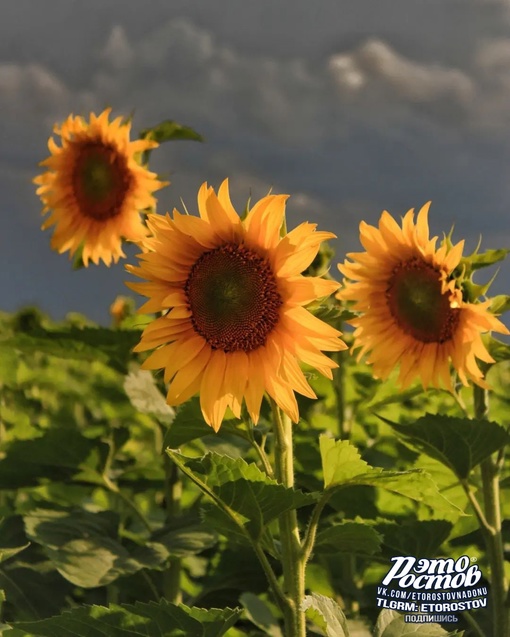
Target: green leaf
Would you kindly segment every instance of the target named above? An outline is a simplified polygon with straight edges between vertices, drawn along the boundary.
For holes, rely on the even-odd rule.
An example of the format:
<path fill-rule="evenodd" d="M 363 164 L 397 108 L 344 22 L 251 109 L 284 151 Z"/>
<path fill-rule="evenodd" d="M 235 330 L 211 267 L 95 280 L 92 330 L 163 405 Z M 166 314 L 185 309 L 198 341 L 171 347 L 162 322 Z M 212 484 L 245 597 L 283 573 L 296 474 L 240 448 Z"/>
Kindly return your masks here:
<path fill-rule="evenodd" d="M 0 483 L 2 487 L 14 489 L 22 487 L 36 485 L 45 478 L 55 481 L 66 481 L 83 470 L 94 470 L 99 460 L 100 450 L 107 454 L 108 446 L 95 440 L 86 438 L 77 430 L 68 428 L 54 428 L 46 431 L 44 435 L 38 438 L 23 440 L 15 440 L 8 447 L 7 453 L 0 463 Z"/>
<path fill-rule="evenodd" d="M 316 496 L 296 490 L 289 489 L 271 479 L 254 464 L 248 464 L 243 459 L 210 453 L 199 459 L 187 458 L 178 452 L 167 449 L 168 455 L 179 467 L 232 521 L 241 531 L 247 533 L 253 540 L 260 540 L 265 526 L 283 512 L 312 503 L 316 500 Z"/>
<path fill-rule="evenodd" d="M 198 400 L 192 399 L 179 408 L 171 425 L 166 432 L 164 442 L 164 447 L 168 447 L 176 449 L 193 440 L 211 434 L 211 429 L 206 423 L 203 417 Z"/>
<path fill-rule="evenodd" d="M 324 485 L 326 488 L 345 483 L 349 481 L 356 476 L 364 474 L 371 468 L 361 457 L 356 447 L 346 440 L 337 441 L 325 435 L 320 435 L 320 450 L 322 461 L 324 480 Z"/>
<path fill-rule="evenodd" d="M 389 471 L 372 467 L 362 459 L 356 447 L 346 440 L 335 441 L 324 434 L 320 439 L 320 448 L 326 489 L 336 489 L 359 485 L 378 487 L 421 502 L 434 501 L 435 507 L 441 506 L 447 510 L 458 509 L 440 494 L 436 485 L 427 473 L 419 469 L 415 469 L 403 471 Z"/>
<path fill-rule="evenodd" d="M 38 351 L 61 358 L 88 361 L 97 361 L 106 363 L 123 373 L 127 372 L 127 367 L 131 357 L 131 351 L 140 339 L 140 330 L 116 330 L 98 327 L 82 327 L 72 326 L 68 329 L 48 330 L 39 327 L 31 333 L 19 333 L 0 342 L 0 345 L 12 347 L 20 351 L 30 353 Z"/>
<path fill-rule="evenodd" d="M 318 532 L 314 548 L 314 552 L 335 553 L 345 553 L 365 556 L 374 554 L 380 551 L 382 536 L 371 526 L 359 519 L 354 521 L 345 521 Z"/>
<path fill-rule="evenodd" d="M 509 310 L 510 310 L 510 295 L 497 295 L 491 299 L 490 310 L 493 314 L 499 315 Z"/>
<path fill-rule="evenodd" d="M 93 513 L 79 509 L 66 510 L 36 509 L 24 518 L 27 536 L 44 547 L 47 555 L 61 575 L 75 585 L 90 588 L 109 584 L 121 575 L 133 573 L 142 567 L 116 539 L 118 520 L 116 515 L 109 511 Z"/>
<path fill-rule="evenodd" d="M 158 602 L 113 605 L 108 608 L 101 606 L 81 606 L 54 617 L 35 622 L 16 622 L 14 627 L 25 632 L 25 637 L 96 637 L 169 637 L 222 637 L 235 622 L 241 613 L 241 609 L 204 609 L 172 604 L 163 599 Z"/>
<path fill-rule="evenodd" d="M 199 397 L 194 397 L 179 408 L 171 425 L 166 432 L 163 446 L 176 449 L 198 438 L 208 438 L 204 443 L 207 448 L 211 448 L 221 454 L 235 456 L 232 447 L 233 438 L 228 436 L 233 433 L 237 439 L 235 443 L 242 446 L 236 455 L 245 452 L 249 446 L 249 442 L 242 440 L 239 435 L 242 422 L 235 418 L 231 420 L 226 417 L 219 432 L 215 434 L 205 421 L 200 406 Z M 225 451 L 220 450 L 224 445 Z M 227 447 L 230 452 L 226 452 Z"/>
<path fill-rule="evenodd" d="M 216 531 L 212 528 L 204 526 L 197 515 L 187 514 L 174 518 L 164 527 L 155 532 L 140 550 L 133 553 L 133 558 L 140 559 L 146 549 L 153 551 L 164 561 L 171 557 L 185 557 L 197 554 L 215 545 L 218 539 Z"/>
<path fill-rule="evenodd" d="M 322 619 L 320 627 L 325 628 L 327 637 L 349 637 L 349 632 L 346 617 L 339 605 L 332 599 L 323 595 L 313 593 L 304 597 L 301 607 L 303 611 L 311 610 L 319 613 Z"/>
<path fill-rule="evenodd" d="M 391 426 L 403 442 L 439 461 L 452 470 L 458 478 L 462 480 L 466 479 L 474 467 L 510 442 L 510 435 L 499 424 L 489 421 L 427 414 L 414 423 L 406 425 L 395 423 L 383 418 L 384 422 Z"/>
<path fill-rule="evenodd" d="M 395 611 L 391 610 L 385 609 L 379 615 L 374 631 L 374 637 L 461 637 L 465 633 L 456 631 L 452 632 L 448 632 L 437 623 L 429 624 L 413 624 L 405 622 L 404 616 Z"/>
<path fill-rule="evenodd" d="M 500 261 L 504 260 L 510 251 L 507 249 L 491 249 L 482 253 L 470 255 L 461 259 L 461 265 L 466 264 L 470 270 L 477 270 L 481 268 L 490 266 Z"/>
<path fill-rule="evenodd" d="M 276 620 L 267 604 L 254 594 L 248 592 L 241 595 L 239 599 L 245 610 L 246 615 L 251 622 L 259 628 L 264 631 L 264 635 L 271 637 L 283 637 L 281 630 Z"/>
<path fill-rule="evenodd" d="M 510 360 L 510 344 L 500 341 L 492 336 L 489 336 L 487 344 L 487 348 L 489 353 L 494 359 L 496 363 L 502 362 L 503 361 Z"/>
<path fill-rule="evenodd" d="M 172 422 L 175 416 L 175 410 L 167 404 L 164 397 L 157 387 L 153 375 L 149 371 L 140 369 L 127 375 L 124 380 L 124 389 L 133 407 L 142 413 L 151 415 L 155 417 L 161 422 L 168 424 Z"/>
<path fill-rule="evenodd" d="M 19 553 L 30 546 L 30 543 L 26 543 L 25 545 L 17 547 L 9 548 L 0 548 L 0 563 L 9 559 L 15 555 Z"/>
<path fill-rule="evenodd" d="M 172 120 L 166 120 L 151 128 L 145 129 L 140 132 L 140 138 L 154 140 L 160 144 L 167 141 L 187 140 L 203 142 L 204 138 L 193 129 L 190 127 L 182 125 Z"/>
<path fill-rule="evenodd" d="M 387 522 L 377 523 L 375 528 L 382 534 L 383 538 L 382 544 L 385 549 L 393 555 L 418 555 L 424 558 L 433 558 L 436 554 L 437 550 L 448 537 L 453 527 L 451 523 L 445 520 L 407 520 L 403 523 Z"/>

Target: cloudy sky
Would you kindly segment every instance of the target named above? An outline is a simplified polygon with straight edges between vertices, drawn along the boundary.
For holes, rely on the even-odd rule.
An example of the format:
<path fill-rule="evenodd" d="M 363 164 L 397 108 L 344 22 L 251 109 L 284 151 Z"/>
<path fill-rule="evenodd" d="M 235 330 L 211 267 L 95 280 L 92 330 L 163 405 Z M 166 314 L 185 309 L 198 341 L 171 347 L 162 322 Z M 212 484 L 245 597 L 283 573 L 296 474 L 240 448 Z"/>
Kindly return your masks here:
<path fill-rule="evenodd" d="M 108 306 L 117 294 L 126 293 L 124 265 L 92 267 L 74 273 L 66 256 L 53 253 L 49 247 L 51 231 L 41 232 L 40 204 L 30 183 L 47 151 L 46 143 L 53 124 L 71 113 L 84 114 L 112 106 L 116 115 L 134 113 L 135 132 L 169 118 L 193 127 L 206 137 L 206 143 L 174 142 L 155 152 L 152 168 L 170 178 L 172 185 L 159 195 L 160 213 L 179 206 L 182 197 L 190 211 L 195 208 L 196 193 L 203 180 L 216 187 L 228 175 L 235 204 L 241 208 L 251 192 L 254 199 L 272 191 L 289 194 L 288 227 L 307 219 L 339 235 L 334 245 L 339 261 L 347 251 L 358 249 L 358 226 L 361 219 L 374 223 L 384 208 L 398 216 L 432 199 L 431 224 L 434 233 L 442 233 L 455 224 L 455 238 L 467 238 L 472 248 L 482 233 L 484 247 L 510 247 L 510 0 L 244 0 L 150 0 L 144 3 L 133 0 L 19 0 L 1 3 L 0 18 L 0 186 L 3 197 L 0 218 L 0 268 L 1 310 L 12 311 L 26 304 L 36 304 L 59 320 L 69 311 L 79 311 L 104 324 L 109 324 Z M 501 294 L 510 289 L 510 264 L 503 265 L 493 291 Z"/>

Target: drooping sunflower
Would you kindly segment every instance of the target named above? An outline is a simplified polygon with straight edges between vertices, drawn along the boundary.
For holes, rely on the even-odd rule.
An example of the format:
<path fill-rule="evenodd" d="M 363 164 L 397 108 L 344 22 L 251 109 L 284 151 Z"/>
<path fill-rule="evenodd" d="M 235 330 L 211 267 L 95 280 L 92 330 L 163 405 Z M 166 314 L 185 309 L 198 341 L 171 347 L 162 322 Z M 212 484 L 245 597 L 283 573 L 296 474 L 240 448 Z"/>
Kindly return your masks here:
<path fill-rule="evenodd" d="M 109 123 L 109 107 L 98 116 L 91 112 L 89 123 L 84 118 L 71 115 L 61 124 L 54 127 L 54 134 L 60 136 L 62 145 L 58 146 L 53 137 L 49 138 L 48 145 L 51 155 L 39 164 L 46 167 L 46 171 L 33 180 L 38 185 L 37 192 L 44 204 L 43 215 L 52 212 L 42 225 L 43 229 L 56 225 L 50 246 L 61 254 L 69 249 L 71 258 L 82 245 L 82 259 L 85 266 L 91 261 L 97 265 L 100 259 L 108 266 L 125 255 L 122 249 L 122 238 L 136 242 L 148 233 L 138 212 L 155 205 L 155 200 L 152 193 L 167 184 L 158 180 L 156 175 L 137 163 L 137 155 L 158 145 L 155 141 L 147 140 L 130 141 L 130 124 L 119 117 Z"/>
<path fill-rule="evenodd" d="M 445 242 L 436 250 L 437 237 L 429 238 L 428 213 L 430 201 L 420 211 L 415 225 L 413 209 L 407 212 L 400 227 L 390 214 L 384 210 L 377 228 L 364 222 L 360 223 L 360 240 L 367 252 L 347 254 L 349 260 L 338 266 L 347 279 L 344 287 L 336 296 L 341 299 L 355 301 L 354 309 L 362 314 L 350 322 L 356 327 L 354 334 L 354 348 L 361 348 L 359 358 L 369 352 L 367 362 L 372 364 L 376 376 L 385 379 L 399 365 L 398 383 L 405 389 L 418 377 L 425 388 L 430 385 L 437 387 L 442 385 L 451 390 L 450 361 L 465 386 L 470 380 L 481 386 L 487 386 L 476 360 L 494 362 L 482 341 L 481 334 L 488 331 L 508 333 L 507 329 L 488 309 L 490 302 L 470 303 L 463 300 L 462 292 L 452 274 L 462 258 L 464 240 L 449 248 Z"/>
<path fill-rule="evenodd" d="M 198 392 L 204 419 L 217 432 L 228 406 L 239 419 L 243 400 L 253 421 L 258 422 L 261 401 L 266 391 L 295 423 L 299 417 L 295 391 L 312 398 L 316 398 L 297 361 L 307 363 L 329 378 L 337 365 L 320 351 L 338 351 L 346 348 L 337 330 L 315 317 L 303 306 L 338 289 L 339 283 L 317 277 L 300 276 L 314 259 L 323 240 L 336 236 L 329 232 L 317 232 L 315 224 L 305 222 L 281 238 L 280 231 L 284 218 L 287 195 L 268 195 L 256 203 L 242 221 L 230 201 L 227 179 L 217 193 L 204 183 L 198 193 L 199 217 L 181 214 L 175 209 L 172 216 L 151 216 L 147 224 L 154 235 L 141 241 L 140 267 L 126 266 L 128 271 L 147 281 L 142 283 L 127 283 L 129 287 L 150 298 L 139 310 L 145 312 L 169 311 L 146 328 L 136 352 L 157 348 L 144 363 L 144 369 L 165 368 L 165 382 L 170 382 L 166 401 L 172 405 L 181 404 Z"/>

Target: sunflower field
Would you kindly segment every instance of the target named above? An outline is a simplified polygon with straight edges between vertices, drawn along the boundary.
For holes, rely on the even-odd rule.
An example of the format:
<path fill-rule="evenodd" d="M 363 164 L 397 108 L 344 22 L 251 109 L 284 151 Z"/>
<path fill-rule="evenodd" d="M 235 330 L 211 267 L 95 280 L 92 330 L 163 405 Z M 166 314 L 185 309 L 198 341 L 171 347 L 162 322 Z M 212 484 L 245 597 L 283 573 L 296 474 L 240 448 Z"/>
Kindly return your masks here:
<path fill-rule="evenodd" d="M 199 186 L 197 200 L 169 213 L 157 209 L 156 192 L 169 184 L 149 169 L 151 155 L 163 141 L 202 139 L 194 130 L 168 120 L 132 139 L 131 122 L 106 110 L 89 118 L 71 115 L 55 127 L 35 182 L 52 248 L 71 257 L 74 267 L 125 267 L 128 288 L 146 298 L 141 301 L 122 289 L 110 307 L 111 327 L 103 327 L 76 313 L 57 323 L 32 306 L 0 317 L 0 634 L 10 637 L 301 637 L 320 635 L 331 637 L 510 637 L 510 513 L 509 430 L 510 347 L 503 314 L 510 308 L 510 295 L 490 296 L 490 283 L 479 283 L 479 271 L 496 265 L 510 251 L 499 247 L 466 254 L 461 236 L 430 237 L 428 221 L 434 207 L 422 202 L 399 219 L 384 210 L 376 228 L 360 219 L 360 252 L 334 256 L 326 241 L 335 235 L 310 220 L 295 226 L 285 214 L 287 194 L 270 194 L 236 211 L 230 199 L 228 178 L 216 187 Z M 139 246 L 136 262 L 121 264 L 125 240 Z"/>

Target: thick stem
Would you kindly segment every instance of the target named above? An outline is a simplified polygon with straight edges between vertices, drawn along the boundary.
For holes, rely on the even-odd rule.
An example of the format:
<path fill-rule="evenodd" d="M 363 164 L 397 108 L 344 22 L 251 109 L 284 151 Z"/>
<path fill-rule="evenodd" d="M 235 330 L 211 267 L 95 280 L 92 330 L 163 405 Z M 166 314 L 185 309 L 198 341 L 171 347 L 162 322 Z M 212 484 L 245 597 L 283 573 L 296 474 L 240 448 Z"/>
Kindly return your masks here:
<path fill-rule="evenodd" d="M 304 596 L 305 586 L 305 573 L 306 563 L 302 556 L 302 551 L 296 511 L 294 509 L 283 513 L 279 517 L 279 524 L 282 560 L 284 579 L 284 587 L 289 604 L 289 608 L 285 615 L 286 637 L 306 637 L 306 619 L 301 607 Z M 273 416 L 275 439 L 275 474 L 277 481 L 289 488 L 294 487 L 292 424 L 289 417 L 271 400 Z"/>
<path fill-rule="evenodd" d="M 165 493 L 166 515 L 167 522 L 171 522 L 174 518 L 180 514 L 181 506 L 182 484 L 177 466 L 171 462 L 169 457 L 165 453 L 164 457 L 165 473 Z M 169 566 L 163 574 L 163 590 L 165 599 L 173 603 L 179 604 L 182 600 L 181 585 L 181 559 L 174 556 Z"/>
<path fill-rule="evenodd" d="M 484 535 L 491 572 L 491 589 L 493 612 L 493 627 L 494 635 L 505 637 L 510 637 L 510 619 L 509 610 L 505 603 L 508 593 L 508 583 L 504 570 L 504 561 L 499 484 L 499 473 L 500 467 L 497 457 L 489 457 L 481 463 L 481 471 L 485 518 L 488 526 Z M 488 392 L 482 388 L 474 386 L 474 398 L 475 418 L 484 419 L 488 417 Z"/>

